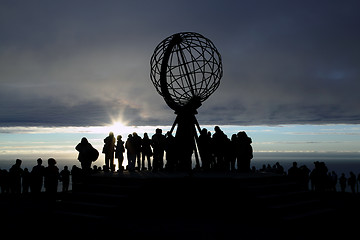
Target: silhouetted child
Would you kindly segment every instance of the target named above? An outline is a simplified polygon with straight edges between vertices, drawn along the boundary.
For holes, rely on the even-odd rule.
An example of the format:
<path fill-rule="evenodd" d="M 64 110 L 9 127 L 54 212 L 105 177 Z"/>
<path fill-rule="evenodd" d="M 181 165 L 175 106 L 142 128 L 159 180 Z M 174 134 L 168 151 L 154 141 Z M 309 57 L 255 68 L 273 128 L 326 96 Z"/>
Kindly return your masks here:
<path fill-rule="evenodd" d="M 64 166 L 64 168 L 60 173 L 60 179 L 62 182 L 62 192 L 68 192 L 69 185 L 70 181 L 70 171 L 68 170 L 68 166 Z"/>

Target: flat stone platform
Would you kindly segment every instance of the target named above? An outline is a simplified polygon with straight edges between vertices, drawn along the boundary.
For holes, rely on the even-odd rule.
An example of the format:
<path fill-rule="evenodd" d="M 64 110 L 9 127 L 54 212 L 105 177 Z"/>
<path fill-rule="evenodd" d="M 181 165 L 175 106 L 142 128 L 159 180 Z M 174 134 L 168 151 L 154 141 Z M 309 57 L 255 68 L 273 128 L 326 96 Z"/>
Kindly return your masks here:
<path fill-rule="evenodd" d="M 332 192 L 317 193 L 309 191 L 300 184 L 290 181 L 287 177 L 271 173 L 214 173 L 194 172 L 190 173 L 142 172 L 126 172 L 120 173 L 107 173 L 101 172 L 84 177 L 81 182 L 73 185 L 73 191 L 65 194 L 58 193 L 55 201 L 49 200 L 40 196 L 36 197 L 27 196 L 18 198 L 0 197 L 2 217 L 5 221 L 2 226 L 10 231 L 15 231 L 21 227 L 22 231 L 17 233 L 27 236 L 34 236 L 34 229 L 41 229 L 42 233 L 50 232 L 60 236 L 115 237 L 126 238 L 187 239 L 295 239 L 334 238 L 347 236 L 355 236 L 357 223 L 355 219 L 359 213 L 359 196 Z"/>

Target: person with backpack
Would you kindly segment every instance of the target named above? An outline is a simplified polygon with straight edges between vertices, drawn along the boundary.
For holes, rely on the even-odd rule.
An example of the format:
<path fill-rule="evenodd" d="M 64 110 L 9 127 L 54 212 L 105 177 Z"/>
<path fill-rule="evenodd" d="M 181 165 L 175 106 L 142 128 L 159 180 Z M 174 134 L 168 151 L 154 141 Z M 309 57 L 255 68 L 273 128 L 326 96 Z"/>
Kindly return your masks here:
<path fill-rule="evenodd" d="M 82 169 L 86 172 L 90 172 L 91 170 L 91 163 L 94 161 L 96 161 L 99 155 L 99 152 L 88 142 L 87 138 L 83 137 L 81 140 L 81 142 L 74 148 L 79 152 L 78 156 L 78 160 L 80 161 Z"/>

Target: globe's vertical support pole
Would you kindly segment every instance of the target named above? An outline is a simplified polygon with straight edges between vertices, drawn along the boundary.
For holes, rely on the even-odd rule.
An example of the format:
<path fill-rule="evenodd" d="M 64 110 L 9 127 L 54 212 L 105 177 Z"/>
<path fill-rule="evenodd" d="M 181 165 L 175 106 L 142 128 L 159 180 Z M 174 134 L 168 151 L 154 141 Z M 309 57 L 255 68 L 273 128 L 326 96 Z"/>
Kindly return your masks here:
<path fill-rule="evenodd" d="M 176 105 L 172 99 L 169 92 L 168 87 L 167 81 L 168 63 L 172 50 L 175 46 L 179 47 L 182 60 L 185 61 L 183 54 L 181 50 L 180 44 L 182 40 L 180 35 L 174 35 L 166 49 L 163 57 L 161 66 L 160 77 L 161 90 L 165 100 L 170 107 L 175 110 L 175 112 L 177 115 L 173 126 L 178 125 L 177 130 L 175 136 L 177 153 L 176 153 L 178 165 L 177 168 L 181 171 L 190 171 L 192 168 L 192 155 L 195 151 L 196 166 L 199 167 L 200 165 L 196 147 L 195 136 L 196 132 L 194 132 L 195 126 L 195 120 L 196 107 L 190 104 L 185 107 L 181 107 Z M 191 85 L 189 73 L 185 65 L 183 65 L 186 75 L 186 79 L 191 89 L 192 95 L 194 92 Z"/>

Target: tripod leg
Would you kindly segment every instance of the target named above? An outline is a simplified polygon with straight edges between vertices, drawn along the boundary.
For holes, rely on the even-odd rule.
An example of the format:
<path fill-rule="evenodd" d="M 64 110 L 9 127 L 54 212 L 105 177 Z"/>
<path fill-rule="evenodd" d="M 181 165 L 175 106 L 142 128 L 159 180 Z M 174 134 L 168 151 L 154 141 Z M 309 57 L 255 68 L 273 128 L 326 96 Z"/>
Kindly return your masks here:
<path fill-rule="evenodd" d="M 199 127 L 195 117 L 194 116 L 195 121 L 195 125 L 194 124 L 193 126 L 193 130 L 194 140 L 193 138 L 194 143 L 193 145 L 195 157 L 196 163 L 195 167 L 196 169 L 200 169 L 200 165 L 198 151 L 197 142 L 198 144 L 198 138 L 195 126 L 196 125 L 197 126 Z"/>
<path fill-rule="evenodd" d="M 178 117 L 176 117 L 174 122 L 171 128 L 170 133 L 172 134 L 173 131 L 178 122 Z"/>

